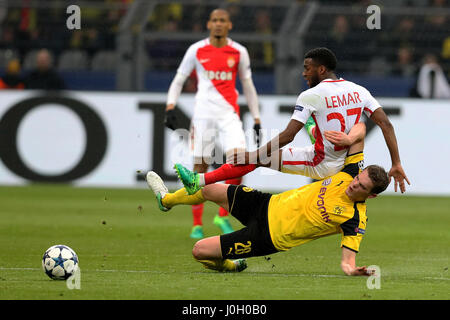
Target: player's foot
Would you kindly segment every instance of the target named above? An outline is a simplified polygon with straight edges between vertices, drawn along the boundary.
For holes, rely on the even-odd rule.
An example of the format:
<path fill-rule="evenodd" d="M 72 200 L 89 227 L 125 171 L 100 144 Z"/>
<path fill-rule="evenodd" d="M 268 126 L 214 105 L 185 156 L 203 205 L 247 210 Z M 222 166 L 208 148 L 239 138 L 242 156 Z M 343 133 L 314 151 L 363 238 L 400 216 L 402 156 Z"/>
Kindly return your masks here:
<path fill-rule="evenodd" d="M 247 268 L 247 264 L 246 259 L 236 259 L 238 260 L 234 260 L 233 262 L 236 266 L 236 272 L 240 272 L 246 269 Z"/>
<path fill-rule="evenodd" d="M 189 170 L 180 164 L 178 163 L 174 165 L 174 168 L 179 178 L 180 179 L 189 195 L 192 195 L 196 193 L 201 188 L 199 185 L 199 177 L 198 173 Z"/>
<path fill-rule="evenodd" d="M 305 124 L 305 128 L 309 136 L 312 143 L 314 145 L 316 140 L 313 133 L 313 130 L 316 126 L 316 124 L 313 118 L 311 117 L 310 116 Z"/>
<path fill-rule="evenodd" d="M 163 181 L 158 174 L 153 171 L 149 171 L 146 176 L 146 180 L 148 185 L 152 190 L 156 197 L 159 207 L 160 210 L 165 212 L 169 210 L 171 209 L 166 207 L 162 204 L 162 200 L 168 191 L 167 187 L 165 186 Z"/>
<path fill-rule="evenodd" d="M 213 223 L 221 229 L 224 234 L 230 233 L 234 231 L 229 221 L 228 217 L 222 217 L 218 215 L 217 214 L 214 218 L 214 219 Z"/>
<path fill-rule="evenodd" d="M 192 227 L 192 232 L 191 230 L 190 238 L 197 239 L 201 239 L 205 236 L 204 235 L 203 229 L 201 225 L 196 225 Z"/>

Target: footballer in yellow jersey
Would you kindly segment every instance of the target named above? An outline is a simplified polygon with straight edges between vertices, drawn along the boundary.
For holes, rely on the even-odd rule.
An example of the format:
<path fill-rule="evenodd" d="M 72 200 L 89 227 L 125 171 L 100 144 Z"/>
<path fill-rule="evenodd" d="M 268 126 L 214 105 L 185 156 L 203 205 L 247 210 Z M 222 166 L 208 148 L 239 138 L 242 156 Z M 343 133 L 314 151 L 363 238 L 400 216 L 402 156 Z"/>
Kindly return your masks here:
<path fill-rule="evenodd" d="M 279 251 L 283 251 L 321 237 L 342 233 L 341 245 L 358 253 L 360 243 L 366 227 L 366 205 L 364 201 L 359 202 L 350 200 L 345 191 L 356 176 L 360 173 L 363 166 L 363 152 L 346 157 L 345 167 L 338 173 L 328 178 L 302 187 L 298 189 L 291 190 L 272 196 L 268 206 L 268 220 L 270 235 L 275 248 Z"/>
<path fill-rule="evenodd" d="M 342 234 L 341 241 L 342 253 L 341 268 L 348 275 L 369 275 L 365 267 L 357 267 L 355 260 L 367 223 L 365 199 L 374 197 L 385 190 L 389 184 L 389 177 L 384 169 L 373 164 L 362 170 L 363 163 L 362 142 L 359 148 L 350 148 L 351 155 L 347 156 L 344 168 L 338 173 L 326 179 L 292 190 L 275 195 L 264 193 L 242 185 L 210 184 L 190 196 L 184 188 L 170 194 L 160 177 L 154 172 L 147 173 L 147 181 L 157 198 L 161 210 L 167 211 L 175 205 L 184 204 L 192 205 L 202 203 L 208 200 L 216 203 L 228 211 L 246 227 L 234 232 L 202 239 L 196 242 L 192 251 L 194 258 L 208 268 L 220 271 L 242 271 L 246 268 L 245 258 L 266 255 L 286 250 L 318 238 L 335 234 Z"/>

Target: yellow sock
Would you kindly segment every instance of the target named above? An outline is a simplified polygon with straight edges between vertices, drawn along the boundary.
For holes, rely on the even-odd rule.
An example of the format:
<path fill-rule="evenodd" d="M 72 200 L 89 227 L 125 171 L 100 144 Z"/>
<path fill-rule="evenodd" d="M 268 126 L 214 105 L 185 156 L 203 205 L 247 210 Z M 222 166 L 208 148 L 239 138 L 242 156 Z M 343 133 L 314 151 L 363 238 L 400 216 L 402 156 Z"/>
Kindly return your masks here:
<path fill-rule="evenodd" d="M 162 203 L 164 207 L 169 208 L 173 207 L 173 206 L 181 204 L 192 205 L 200 204 L 206 201 L 203 196 L 202 194 L 202 190 L 197 191 L 195 194 L 191 195 L 188 194 L 184 187 L 180 189 L 173 193 L 167 193 L 162 200 Z"/>
<path fill-rule="evenodd" d="M 212 260 L 196 260 L 203 264 L 205 268 L 214 270 L 222 272 L 225 271 L 236 271 L 236 265 L 229 259 L 216 259 Z"/>

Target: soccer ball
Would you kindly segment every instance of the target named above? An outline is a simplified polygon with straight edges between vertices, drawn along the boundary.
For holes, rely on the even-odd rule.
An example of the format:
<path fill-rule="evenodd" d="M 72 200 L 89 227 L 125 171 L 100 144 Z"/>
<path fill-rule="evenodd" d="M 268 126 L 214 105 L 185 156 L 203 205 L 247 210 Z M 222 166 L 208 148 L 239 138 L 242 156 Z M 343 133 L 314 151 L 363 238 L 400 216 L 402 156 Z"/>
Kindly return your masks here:
<path fill-rule="evenodd" d="M 76 254 L 70 247 L 63 245 L 55 245 L 46 250 L 43 256 L 42 263 L 42 267 L 45 272 L 51 279 L 58 280 L 66 280 L 77 271 L 78 267 L 78 258 Z"/>

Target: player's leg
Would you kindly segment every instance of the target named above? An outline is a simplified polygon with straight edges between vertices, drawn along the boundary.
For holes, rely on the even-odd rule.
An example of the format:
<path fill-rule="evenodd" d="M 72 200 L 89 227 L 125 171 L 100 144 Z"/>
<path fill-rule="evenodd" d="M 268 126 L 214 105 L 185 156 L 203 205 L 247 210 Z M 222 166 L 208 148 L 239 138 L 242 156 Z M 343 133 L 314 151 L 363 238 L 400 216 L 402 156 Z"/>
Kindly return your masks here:
<path fill-rule="evenodd" d="M 240 153 L 245 152 L 247 148 L 245 135 L 242 122 L 239 117 L 236 113 L 232 113 L 224 119 L 224 121 L 220 123 L 219 132 L 223 148 L 225 151 L 226 158 L 236 153 Z M 249 171 L 245 172 L 240 171 L 238 175 L 233 175 L 225 178 L 225 183 L 237 185 L 241 184 L 242 180 L 242 176 Z M 255 169 L 250 166 L 245 169 L 248 170 Z M 206 182 L 211 183 L 208 176 L 206 178 Z M 220 175 L 220 171 L 215 173 Z"/>
<path fill-rule="evenodd" d="M 221 229 L 224 234 L 230 233 L 234 231 L 231 225 L 228 217 L 229 215 L 228 209 L 225 209 L 225 206 L 221 206 L 219 209 L 218 215 L 215 216 L 213 221 L 215 225 Z M 230 184 L 235 185 L 240 185 L 242 182 L 242 175 L 237 175 L 239 176 L 235 176 L 227 177 L 225 179 L 225 184 L 230 185 Z M 226 151 L 226 155 L 228 156 L 228 154 L 236 152 L 245 151 L 245 149 L 237 148 L 235 149 Z M 218 170 L 220 175 L 220 170 Z"/>
<path fill-rule="evenodd" d="M 314 150 L 314 146 L 300 148 L 294 147 L 286 147 L 277 151 L 277 153 L 272 155 L 270 162 L 242 165 L 225 164 L 217 169 L 204 174 L 193 172 L 187 169 L 180 164 L 175 165 L 178 176 L 189 193 L 194 193 L 204 186 L 236 177 L 241 177 L 246 174 L 253 171 L 259 167 L 264 167 L 280 171 L 284 173 L 297 174 L 307 176 L 316 179 L 322 179 L 328 176 L 336 173 L 340 170 L 342 166 L 336 165 L 332 165 L 331 169 L 324 163 L 320 159 L 316 159 L 316 154 Z"/>
<path fill-rule="evenodd" d="M 241 178 L 248 173 L 253 171 L 259 166 L 256 164 L 242 165 L 224 164 L 220 167 L 212 171 L 204 173 L 193 172 L 189 170 L 180 164 L 176 163 L 174 167 L 178 176 L 189 194 L 193 194 L 199 190 L 204 186 L 229 179 Z"/>
<path fill-rule="evenodd" d="M 239 178 L 256 169 L 257 164 L 241 165 L 223 164 L 222 166 L 215 170 L 205 173 L 193 172 L 187 169 L 180 164 L 175 164 L 174 168 L 189 194 L 192 194 L 198 191 L 201 187 L 221 181 L 224 181 L 229 184 L 240 184 Z M 245 151 L 246 147 L 245 140 L 245 135 L 242 128 L 242 124 L 237 115 L 234 113 L 221 119 L 220 136 L 227 155 L 232 154 L 237 151 Z M 234 181 L 227 181 L 228 179 Z"/>
<path fill-rule="evenodd" d="M 183 184 L 189 194 L 193 194 L 206 185 L 213 184 L 217 182 L 224 181 L 229 184 L 240 184 L 240 181 L 236 178 L 240 178 L 260 167 L 265 167 L 280 171 L 281 165 L 281 156 L 282 150 L 278 150 L 277 157 L 273 157 L 272 161 L 265 163 L 260 163 L 243 165 L 225 164 L 215 170 L 205 173 L 192 172 L 179 163 L 175 164 L 174 168 L 180 180 Z M 226 181 L 232 179 L 237 179 L 234 181 L 230 182 Z"/>
<path fill-rule="evenodd" d="M 201 190 L 204 199 L 215 203 L 221 207 L 228 211 L 229 210 L 228 195 L 228 189 L 229 185 L 225 184 L 214 184 L 206 186 Z"/>
<path fill-rule="evenodd" d="M 225 115 L 216 121 L 216 127 L 219 133 L 220 141 L 226 156 L 228 156 L 237 152 L 245 152 L 246 148 L 245 134 L 243 130 L 243 126 L 241 121 L 236 113 L 232 112 L 231 114 Z M 220 228 L 224 234 L 234 232 L 228 218 L 229 212 L 220 206 L 218 214 L 214 218 L 214 224 Z M 225 179 L 225 184 L 241 185 L 242 177 L 233 177 Z"/>
<path fill-rule="evenodd" d="M 196 239 L 200 239 L 204 237 L 202 217 L 203 216 L 204 204 L 200 203 L 201 204 L 195 204 L 191 207 L 193 219 L 193 225 L 191 231 L 190 237 Z M 194 158 L 194 164 L 193 168 L 194 172 L 206 173 L 208 166 L 203 158 Z"/>
<path fill-rule="evenodd" d="M 206 186 L 193 195 L 188 195 L 183 187 L 177 191 L 173 193 L 165 193 L 162 197 L 162 204 L 167 208 L 171 208 L 174 206 L 183 204 L 187 205 L 192 204 L 202 203 L 206 201 L 210 201 L 215 203 L 221 207 L 228 211 L 229 209 L 229 202 L 228 187 L 231 185 L 223 184 L 214 184 Z M 153 191 L 162 189 L 165 187 L 151 187 Z M 158 183 L 162 183 L 162 180 L 158 177 L 160 182 Z M 158 184 L 153 182 L 152 185 Z M 154 172 L 153 175 L 157 175 Z"/>
<path fill-rule="evenodd" d="M 182 188 L 173 193 L 169 193 L 167 188 L 162 180 L 158 174 L 152 171 L 149 171 L 146 176 L 147 183 L 154 193 L 158 202 L 159 207 L 161 211 L 168 211 L 174 206 L 181 204 L 192 205 L 197 205 L 205 202 L 206 200 L 204 198 L 201 190 L 193 195 L 187 195 L 185 188 Z"/>
<path fill-rule="evenodd" d="M 256 256 L 262 256 L 278 252 L 272 242 L 268 225 L 268 207 L 271 195 L 243 186 L 230 185 L 225 188 L 220 184 L 208 185 L 203 189 L 205 197 L 218 203 L 231 212 L 245 227 L 237 231 L 223 235 L 202 240 L 196 243 L 193 250 L 193 256 L 207 268 L 222 271 L 242 271 L 246 266 L 245 258 Z"/>
<path fill-rule="evenodd" d="M 210 119 L 198 119 L 194 117 L 191 126 L 191 149 L 193 150 L 194 162 L 193 171 L 204 173 L 207 171 L 211 156 L 212 151 L 211 146 L 214 142 L 214 137 L 215 133 L 213 123 Z M 204 236 L 202 219 L 204 207 L 203 203 L 192 206 L 193 225 L 191 230 L 190 237 L 196 239 L 200 239 Z"/>
<path fill-rule="evenodd" d="M 280 171 L 284 173 L 296 174 L 306 176 L 318 180 L 323 179 L 339 172 L 343 166 L 344 161 L 327 161 L 324 160 L 324 154 L 315 151 L 314 145 L 300 148 L 294 147 L 286 147 L 281 150 Z"/>
<path fill-rule="evenodd" d="M 301 148 L 292 147 L 286 147 L 282 149 L 280 171 L 287 173 L 304 175 L 313 179 L 320 180 L 338 173 L 344 166 L 345 157 L 334 160 L 325 159 L 325 155 L 324 151 L 316 150 L 315 145 Z M 359 123 L 353 126 L 347 136 L 345 133 L 337 132 L 328 132 L 332 134 L 329 138 L 332 143 L 339 143 L 338 146 L 346 146 L 354 140 L 356 141 L 351 145 L 349 150 L 360 149 L 361 147 L 361 142 L 364 143 L 365 131 L 365 123 Z"/>
<path fill-rule="evenodd" d="M 162 199 L 165 197 L 168 192 L 168 189 L 158 174 L 152 171 L 151 171 L 147 173 L 146 178 L 147 183 L 154 193 L 156 197 L 159 207 L 160 211 L 167 211 L 171 209 L 166 207 L 162 204 Z"/>
<path fill-rule="evenodd" d="M 235 259 L 237 260 L 224 259 L 222 256 L 221 243 L 220 236 L 215 236 L 199 240 L 194 246 L 192 252 L 193 256 L 198 262 L 202 263 L 205 268 L 214 270 L 222 272 L 239 272 L 244 270 L 247 266 L 245 259 Z"/>
<path fill-rule="evenodd" d="M 188 195 L 183 187 L 174 193 L 169 193 L 167 188 L 159 175 L 152 171 L 147 173 L 146 179 L 149 186 L 155 194 L 161 210 L 168 211 L 172 207 L 179 204 L 200 204 L 207 200 L 213 201 L 227 209 L 229 208 L 228 200 L 227 185 L 212 185 L 204 188 L 193 195 Z M 195 245 L 192 252 L 195 259 L 203 264 L 207 268 L 219 271 L 243 271 L 246 267 L 246 263 L 244 259 L 238 259 L 234 261 L 222 258 L 220 240 L 219 236 L 199 240 Z M 203 196 L 204 193 L 207 199 Z"/>

